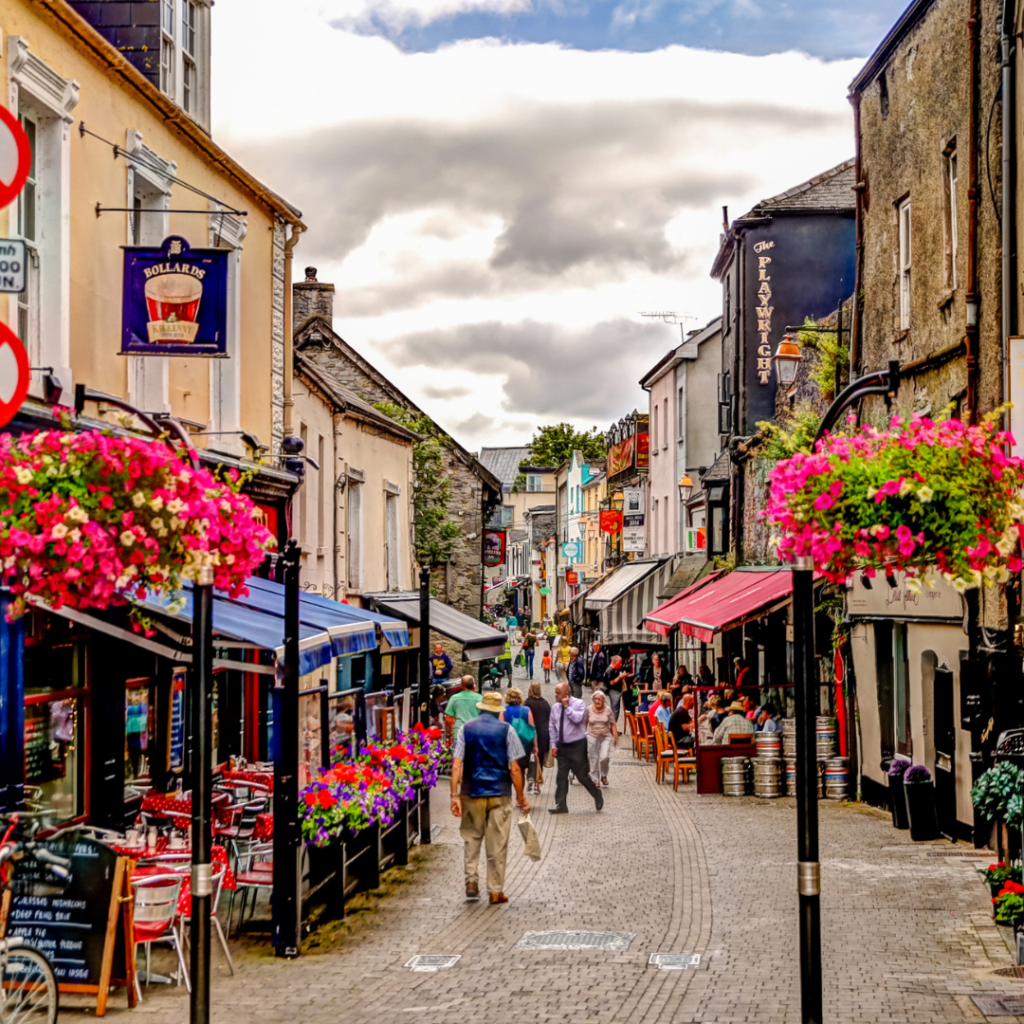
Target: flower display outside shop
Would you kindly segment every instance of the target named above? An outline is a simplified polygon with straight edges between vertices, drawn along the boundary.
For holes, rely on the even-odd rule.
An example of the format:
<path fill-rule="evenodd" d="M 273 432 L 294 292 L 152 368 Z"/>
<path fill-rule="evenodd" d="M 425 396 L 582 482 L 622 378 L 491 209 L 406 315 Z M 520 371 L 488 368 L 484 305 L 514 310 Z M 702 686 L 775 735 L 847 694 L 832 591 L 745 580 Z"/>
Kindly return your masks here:
<path fill-rule="evenodd" d="M 785 562 L 810 555 L 817 570 L 832 582 L 843 582 L 860 569 L 868 579 L 879 573 L 907 572 L 907 590 L 920 593 L 924 571 L 935 568 L 959 593 L 985 582 L 1003 583 L 1022 568 L 1019 540 L 1024 507 L 1020 497 L 1024 476 L 1021 460 L 1004 454 L 1012 438 L 988 421 L 973 426 L 954 419 L 936 421 L 916 415 L 908 423 L 895 415 L 886 431 L 865 426 L 851 434 L 829 434 L 817 443 L 813 452 L 800 451 L 778 463 L 770 473 L 771 493 L 767 520 L 780 531 L 776 547 Z"/>
<path fill-rule="evenodd" d="M 300 811 L 302 835 L 307 844 L 323 847 L 374 824 L 387 828 L 392 824 L 403 802 L 414 797 L 416 788 L 431 789 L 436 783 L 444 746 L 441 730 L 424 728 L 418 724 L 391 746 L 382 747 L 371 744 L 363 746 L 354 762 L 340 764 L 322 770 L 316 780 L 300 791 Z"/>
<path fill-rule="evenodd" d="M 1011 880 L 1007 880 L 998 894 L 992 899 L 995 909 L 995 919 L 999 924 L 1013 925 L 1024 919 L 1024 886 Z"/>
<path fill-rule="evenodd" d="M 979 814 L 989 821 L 1000 820 L 1010 827 L 1019 828 L 1024 822 L 1024 770 L 1008 762 L 1000 762 L 981 774 L 970 792 L 973 805 Z"/>
<path fill-rule="evenodd" d="M 197 581 L 203 568 L 212 567 L 214 587 L 236 597 L 246 592 L 245 583 L 274 543 L 271 533 L 254 518 L 252 502 L 234 489 L 236 478 L 224 483 L 205 469 L 194 469 L 163 441 L 89 431 L 46 430 L 23 435 L 0 434 L 0 560 L 13 596 L 11 616 L 24 614 L 28 597 L 40 599 L 55 607 L 100 608 L 126 604 L 130 596 L 145 597 L 148 593 L 175 594 L 186 581 Z"/>

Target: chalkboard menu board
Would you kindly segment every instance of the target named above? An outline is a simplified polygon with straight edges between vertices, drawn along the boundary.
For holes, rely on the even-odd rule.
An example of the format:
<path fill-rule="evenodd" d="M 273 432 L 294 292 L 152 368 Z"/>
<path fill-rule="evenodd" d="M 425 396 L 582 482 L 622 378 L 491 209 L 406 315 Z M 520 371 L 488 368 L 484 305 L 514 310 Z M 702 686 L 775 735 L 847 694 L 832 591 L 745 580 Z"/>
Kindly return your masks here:
<path fill-rule="evenodd" d="M 25 759 L 25 780 L 27 784 L 37 785 L 53 780 L 56 774 L 51 750 L 48 714 L 26 716 L 24 749 Z M 29 711 L 38 711 L 40 707 L 33 707 Z"/>
<path fill-rule="evenodd" d="M 73 863 L 68 879 L 61 880 L 29 854 L 19 859 L 15 867 L 11 884 L 11 899 L 7 922 L 7 935 L 23 936 L 26 942 L 39 948 L 51 961 L 60 987 L 66 991 L 97 992 L 100 998 L 97 1013 L 103 1015 L 113 962 L 123 966 L 118 975 L 130 974 L 134 954 L 124 945 L 129 926 L 118 928 L 119 920 L 124 921 L 120 897 L 125 888 L 125 862 L 113 849 L 75 833 L 41 845 Z M 128 997 L 134 1003 L 134 989 Z"/>

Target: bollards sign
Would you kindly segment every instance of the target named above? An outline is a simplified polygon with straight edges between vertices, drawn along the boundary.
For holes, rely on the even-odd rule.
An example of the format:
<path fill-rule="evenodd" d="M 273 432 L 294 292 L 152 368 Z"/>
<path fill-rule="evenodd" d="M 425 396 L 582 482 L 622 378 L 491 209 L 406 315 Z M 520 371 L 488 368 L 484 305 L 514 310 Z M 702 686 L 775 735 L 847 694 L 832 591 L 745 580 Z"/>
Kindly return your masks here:
<path fill-rule="evenodd" d="M 170 235 L 160 247 L 124 247 L 122 355 L 226 357 L 227 283 L 229 249 L 192 249 L 184 238 Z"/>

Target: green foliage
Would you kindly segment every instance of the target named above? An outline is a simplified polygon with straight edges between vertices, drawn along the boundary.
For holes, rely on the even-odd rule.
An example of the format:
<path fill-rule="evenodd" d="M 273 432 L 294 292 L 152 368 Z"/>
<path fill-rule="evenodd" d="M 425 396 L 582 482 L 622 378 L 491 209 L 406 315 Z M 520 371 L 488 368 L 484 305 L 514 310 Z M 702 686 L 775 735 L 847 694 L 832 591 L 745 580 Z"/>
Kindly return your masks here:
<path fill-rule="evenodd" d="M 1011 925 L 1024 917 L 1024 898 L 1019 894 L 1011 892 L 1003 892 L 994 900 L 997 924 Z"/>
<path fill-rule="evenodd" d="M 413 518 L 415 537 L 416 560 L 423 566 L 439 566 L 449 561 L 461 532 L 461 525 L 448 517 L 448 505 L 451 495 L 451 485 L 444 473 L 444 449 L 438 428 L 428 416 L 410 411 L 391 402 L 379 402 L 374 405 L 382 413 L 421 436 L 421 440 L 413 445 L 413 459 L 415 480 L 413 499 Z"/>
<path fill-rule="evenodd" d="M 812 450 L 814 440 L 821 423 L 821 418 L 809 405 L 801 405 L 796 408 L 790 418 L 779 424 L 763 421 L 757 423 L 761 438 L 754 452 L 758 457 L 776 461 L 790 457 L 798 451 L 808 452 Z"/>
<path fill-rule="evenodd" d="M 798 332 L 797 340 L 800 346 L 816 350 L 819 355 L 819 362 L 810 372 L 809 377 L 817 386 L 822 397 L 827 400 L 832 400 L 835 396 L 835 385 L 838 368 L 846 367 L 849 363 L 850 355 L 848 346 L 840 343 L 836 332 L 824 332 L 813 329 L 817 326 L 814 320 L 808 317 L 804 323 L 805 328 L 812 328 Z"/>
<path fill-rule="evenodd" d="M 1024 871 L 1020 866 L 1010 866 L 1003 862 L 999 862 L 979 871 L 986 884 L 1003 886 L 1008 881 L 1014 881 L 1020 885 Z"/>
<path fill-rule="evenodd" d="M 1012 827 L 1020 827 L 1022 823 L 1022 811 L 1024 811 L 1024 770 L 1007 762 L 1000 762 L 980 776 L 971 791 L 972 802 L 977 811 L 988 820 L 1000 820 Z"/>
<path fill-rule="evenodd" d="M 570 424 L 564 422 L 553 425 L 539 426 L 530 443 L 530 455 L 519 467 L 529 466 L 554 468 L 571 459 L 574 450 L 579 450 L 584 459 L 602 459 L 606 457 L 607 449 L 604 434 L 595 426 L 588 431 L 577 432 Z"/>

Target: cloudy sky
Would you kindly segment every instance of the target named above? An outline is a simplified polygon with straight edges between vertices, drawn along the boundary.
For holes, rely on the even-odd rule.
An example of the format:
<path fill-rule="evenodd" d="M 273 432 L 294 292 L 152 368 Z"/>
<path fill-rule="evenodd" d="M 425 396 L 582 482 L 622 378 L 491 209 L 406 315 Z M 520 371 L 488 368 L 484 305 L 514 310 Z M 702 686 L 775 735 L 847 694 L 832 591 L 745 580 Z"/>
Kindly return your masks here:
<path fill-rule="evenodd" d="M 219 142 L 301 210 L 310 229 L 296 250 L 297 266 L 317 265 L 320 280 L 336 283 L 335 328 L 468 447 L 525 443 L 538 424 L 564 420 L 603 427 L 646 401 L 636 382 L 679 339 L 679 328 L 639 316 L 648 310 L 684 313 L 688 330 L 720 313 L 720 288 L 708 277 L 726 205 L 731 216 L 853 155 L 852 120 L 845 87 L 904 7 L 899 0 L 631 0 L 289 0 L 285 19 L 277 0 L 219 0 L 214 10 L 214 133 Z"/>

